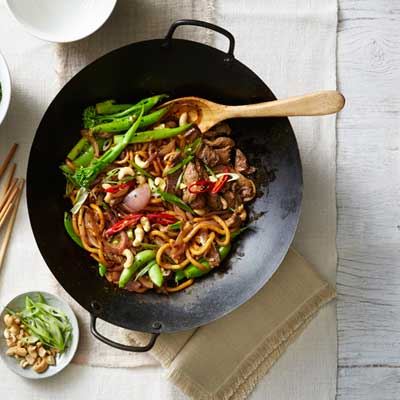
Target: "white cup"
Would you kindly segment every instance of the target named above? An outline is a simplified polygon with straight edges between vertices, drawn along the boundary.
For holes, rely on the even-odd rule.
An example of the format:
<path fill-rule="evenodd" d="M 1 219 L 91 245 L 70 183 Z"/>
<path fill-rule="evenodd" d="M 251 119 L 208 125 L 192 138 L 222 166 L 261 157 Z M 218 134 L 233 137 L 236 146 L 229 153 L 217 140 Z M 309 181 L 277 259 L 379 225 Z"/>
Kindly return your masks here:
<path fill-rule="evenodd" d="M 81 39 L 90 35 L 100 28 L 110 16 L 115 6 L 117 0 L 13 0 L 5 0 L 10 12 L 21 25 L 31 34 L 41 39 L 52 42 L 63 43 L 76 41 Z"/>

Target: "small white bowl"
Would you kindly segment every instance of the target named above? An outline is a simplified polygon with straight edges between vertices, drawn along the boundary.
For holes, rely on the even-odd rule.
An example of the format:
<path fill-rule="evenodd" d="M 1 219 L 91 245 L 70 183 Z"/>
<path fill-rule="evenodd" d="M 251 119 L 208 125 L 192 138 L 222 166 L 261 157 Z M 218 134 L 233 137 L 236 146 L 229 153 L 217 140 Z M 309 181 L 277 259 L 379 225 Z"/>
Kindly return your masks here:
<path fill-rule="evenodd" d="M 16 20 L 24 26 L 27 31 L 38 38 L 52 42 L 63 43 L 76 41 L 90 35 L 100 28 L 109 17 L 113 10 L 117 0 L 9 0 L 5 0 L 9 10 Z"/>
<path fill-rule="evenodd" d="M 3 333 L 5 329 L 4 317 L 8 309 L 15 311 L 19 311 L 24 308 L 26 295 L 36 299 L 38 292 L 27 292 L 19 295 L 10 301 L 2 311 L 0 315 L 0 331 L 1 335 L 0 340 L 0 357 L 11 371 L 25 378 L 32 379 L 41 379 L 53 376 L 63 370 L 71 361 L 76 352 L 79 340 L 79 329 L 78 322 L 74 313 L 67 303 L 59 298 L 49 293 L 40 291 L 44 298 L 47 304 L 57 308 L 66 314 L 72 326 L 72 340 L 69 346 L 63 354 L 57 356 L 56 365 L 47 367 L 49 368 L 43 373 L 37 373 L 30 367 L 23 369 L 15 358 L 6 355 L 7 345 Z"/>
<path fill-rule="evenodd" d="M 4 58 L 0 52 L 0 82 L 1 86 L 2 94 L 0 102 L 0 126 L 3 121 L 7 113 L 10 104 L 11 96 L 11 80 L 7 64 Z"/>

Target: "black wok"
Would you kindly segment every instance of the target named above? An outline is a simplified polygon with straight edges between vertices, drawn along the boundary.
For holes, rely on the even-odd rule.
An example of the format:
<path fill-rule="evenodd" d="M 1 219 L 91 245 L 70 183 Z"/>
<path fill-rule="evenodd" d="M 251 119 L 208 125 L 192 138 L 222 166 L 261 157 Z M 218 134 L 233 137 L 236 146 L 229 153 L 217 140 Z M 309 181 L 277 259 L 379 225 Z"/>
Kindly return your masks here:
<path fill-rule="evenodd" d="M 220 27 L 199 21 L 183 20 L 172 25 L 165 39 L 138 42 L 113 51 L 87 66 L 65 85 L 50 105 L 39 126 L 31 149 L 27 177 L 27 195 L 30 220 L 36 241 L 49 268 L 62 286 L 92 317 L 92 333 L 102 341 L 119 348 L 131 351 L 147 351 L 161 332 L 174 332 L 190 329 L 206 324 L 227 314 L 251 298 L 270 278 L 282 261 L 292 241 L 298 221 L 302 196 L 302 168 L 295 136 L 287 118 L 232 120 L 230 124 L 239 147 L 247 154 L 252 165 L 257 167 L 257 182 L 259 195 L 250 207 L 251 230 L 238 239 L 230 257 L 217 271 L 208 275 L 186 290 L 166 297 L 154 293 L 138 294 L 118 289 L 97 275 L 91 257 L 70 240 L 63 228 L 63 212 L 68 206 L 63 197 L 65 180 L 58 168 L 68 151 L 78 139 L 81 125 L 81 112 L 84 107 L 107 98 L 116 98 L 123 101 L 146 97 L 153 94 L 168 93 L 175 97 L 194 95 L 225 104 L 242 104 L 273 100 L 275 96 L 262 80 L 248 68 L 234 58 L 234 37 Z M 139 348 L 118 344 L 102 336 L 96 329 L 96 318 L 100 318 L 118 326 L 134 330 L 153 333 L 149 346 Z M 195 25 L 215 30 L 229 38 L 229 51 L 226 53 L 200 43 L 172 38 L 175 29 L 181 25 Z"/>

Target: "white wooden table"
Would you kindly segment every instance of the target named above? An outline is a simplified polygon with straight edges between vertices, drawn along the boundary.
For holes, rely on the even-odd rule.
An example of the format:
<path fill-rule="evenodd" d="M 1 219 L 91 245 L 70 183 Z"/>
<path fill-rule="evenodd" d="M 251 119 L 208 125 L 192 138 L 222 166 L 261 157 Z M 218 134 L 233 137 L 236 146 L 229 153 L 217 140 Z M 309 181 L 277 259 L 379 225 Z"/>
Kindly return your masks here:
<path fill-rule="evenodd" d="M 351 400 L 362 399 L 391 400 L 400 399 L 400 199 L 400 4 L 398 0 L 340 0 L 338 47 L 338 71 L 339 87 L 347 97 L 347 104 L 338 121 L 338 159 L 337 182 L 339 271 L 338 276 L 338 325 L 339 335 L 338 374 L 338 399 Z M 38 76 L 44 64 L 54 61 L 54 48 L 27 35 L 11 20 L 6 26 L 0 24 L 0 48 L 7 52 L 14 74 L 18 79 L 14 84 L 13 109 L 0 132 L 0 156 L 7 152 L 2 143 L 11 144 L 14 140 L 20 143 L 18 158 L 20 174 L 24 174 L 33 134 L 49 99 L 57 93 L 56 75 L 52 68 L 36 87 L 36 93 L 26 91 L 27 84 Z M 53 379 L 39 383 L 19 379 L 0 364 L 0 398 L 22 399 L 29 398 L 48 398 L 71 399 L 78 398 L 84 393 L 91 399 L 110 398 L 118 393 L 118 398 L 140 398 L 141 393 L 150 393 L 149 399 L 173 398 L 178 400 L 181 396 L 165 381 L 160 368 L 136 369 L 133 380 L 132 371 L 121 369 L 108 369 L 71 366 L 64 373 Z M 14 242 L 10 249 L 10 258 L 18 254 L 19 263 L 4 271 L 0 280 L 0 298 L 6 280 L 16 282 L 15 287 L 7 288 L 7 298 L 24 290 L 24 286 L 17 277 L 32 265 L 36 266 L 31 288 L 44 289 L 40 278 L 49 273 L 35 245 L 29 246 L 27 252 L 25 244 L 34 241 L 30 231 L 23 232 L 22 226 L 27 220 L 25 200 L 16 224 L 21 233 L 18 243 Z M 252 398 L 256 400 L 272 398 L 259 387 Z M 22 130 L 13 131 L 12 127 L 17 120 Z M 0 20 L 4 9 L 0 1 Z M 18 57 L 24 53 L 24 60 Z"/>
<path fill-rule="evenodd" d="M 348 400 L 369 399 L 400 399 L 400 174 L 400 4 L 398 0 L 340 0 L 338 46 L 338 71 L 339 87 L 347 97 L 347 104 L 338 121 L 337 205 L 338 209 L 338 228 L 337 239 L 339 262 L 337 282 L 338 300 L 339 365 L 338 376 L 338 399 Z"/>

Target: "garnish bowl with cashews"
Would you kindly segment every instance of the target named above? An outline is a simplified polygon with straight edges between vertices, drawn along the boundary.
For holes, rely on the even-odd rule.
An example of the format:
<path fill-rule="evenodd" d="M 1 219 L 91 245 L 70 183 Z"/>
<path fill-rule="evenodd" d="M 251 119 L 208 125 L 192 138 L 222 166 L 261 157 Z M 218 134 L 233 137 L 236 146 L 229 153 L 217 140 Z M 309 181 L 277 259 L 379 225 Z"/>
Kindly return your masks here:
<path fill-rule="evenodd" d="M 221 123 L 203 133 L 196 127 L 196 115 L 183 111 L 180 115 L 168 113 L 168 106 L 162 106 L 167 95 L 158 95 L 130 104 L 119 104 L 110 99 L 86 108 L 83 112 L 83 126 L 80 139 L 67 155 L 60 168 L 66 179 L 65 197 L 71 199 L 71 208 L 64 213 L 64 225 L 67 233 L 75 243 L 85 249 L 97 264 L 99 274 L 110 282 L 125 290 L 142 293 L 152 290 L 162 294 L 174 293 L 185 289 L 218 267 L 231 250 L 232 241 L 246 228 L 247 213 L 245 205 L 256 197 L 256 188 L 252 177 L 256 169 L 250 165 L 244 153 L 235 145 L 229 125 Z"/>
<path fill-rule="evenodd" d="M 67 304 L 53 295 L 43 292 L 28 292 L 20 295 L 11 300 L 1 313 L 0 325 L 2 330 L 2 339 L 0 343 L 0 356 L 9 368 L 20 375 L 30 379 L 46 378 L 59 372 L 68 365 L 75 353 L 78 344 L 79 330 L 75 316 Z"/>

